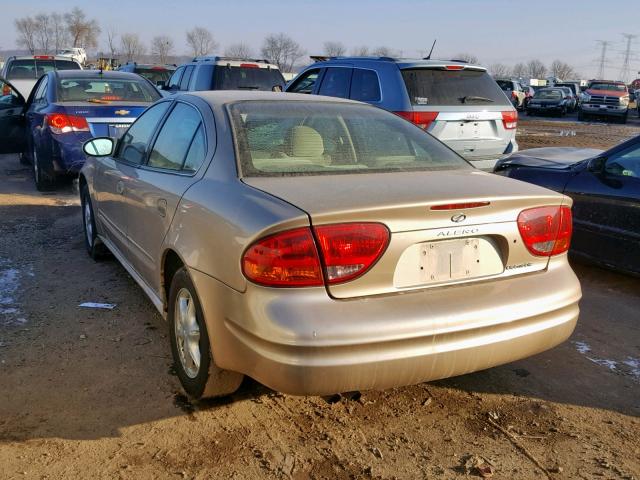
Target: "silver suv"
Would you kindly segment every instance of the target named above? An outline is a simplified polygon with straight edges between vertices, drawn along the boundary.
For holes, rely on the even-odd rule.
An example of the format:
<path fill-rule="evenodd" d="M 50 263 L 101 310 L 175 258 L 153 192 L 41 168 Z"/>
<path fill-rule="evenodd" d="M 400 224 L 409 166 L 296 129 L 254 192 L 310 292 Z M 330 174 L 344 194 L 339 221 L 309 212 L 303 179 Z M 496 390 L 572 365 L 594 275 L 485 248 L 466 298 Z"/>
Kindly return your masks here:
<path fill-rule="evenodd" d="M 9 57 L 4 65 L 0 76 L 9 81 L 20 93 L 26 99 L 28 98 L 34 85 L 41 76 L 53 70 L 81 70 L 82 68 L 78 62 L 68 57 L 48 55 L 32 55 L 30 56 L 15 56 Z"/>
<path fill-rule="evenodd" d="M 492 170 L 498 159 L 519 149 L 515 139 L 518 115 L 510 100 L 483 67 L 458 61 L 398 59 L 386 57 L 316 57 L 319 61 L 307 67 L 287 85 L 286 92 L 314 94 L 346 98 L 367 102 L 398 114 L 429 132 L 446 144 L 478 168 Z"/>

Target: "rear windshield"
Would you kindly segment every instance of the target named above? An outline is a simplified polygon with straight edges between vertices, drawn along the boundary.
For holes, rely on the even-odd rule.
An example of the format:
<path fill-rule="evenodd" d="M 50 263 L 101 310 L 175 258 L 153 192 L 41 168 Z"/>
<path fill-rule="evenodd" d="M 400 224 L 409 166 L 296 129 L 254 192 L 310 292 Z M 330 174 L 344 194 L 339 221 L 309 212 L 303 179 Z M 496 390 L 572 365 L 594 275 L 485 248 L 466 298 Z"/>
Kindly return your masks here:
<path fill-rule="evenodd" d="M 80 66 L 76 61 L 54 60 L 25 59 L 21 60 L 15 60 L 11 61 L 7 75 L 7 80 L 18 79 L 37 79 L 52 70 L 81 70 Z"/>
<path fill-rule="evenodd" d="M 610 83 L 600 82 L 589 85 L 589 89 L 594 90 L 607 90 L 618 91 L 622 92 L 626 91 L 626 86 L 622 84 Z"/>
<path fill-rule="evenodd" d="M 159 81 L 167 83 L 173 72 L 167 69 L 161 68 L 135 68 L 134 72 L 148 79 L 156 86 Z"/>
<path fill-rule="evenodd" d="M 263 68 L 229 67 L 222 65 L 216 67 L 215 71 L 214 88 L 218 90 L 255 90 L 272 91 L 274 86 L 279 86 L 282 90 L 285 84 L 284 79 L 279 70 Z"/>
<path fill-rule="evenodd" d="M 534 96 L 534 98 L 539 99 L 558 99 L 562 98 L 562 92 L 559 90 L 539 90 Z"/>
<path fill-rule="evenodd" d="M 513 89 L 513 82 L 509 81 L 501 80 L 497 80 L 496 82 L 500 88 L 504 91 L 512 91 Z"/>
<path fill-rule="evenodd" d="M 58 88 L 58 99 L 62 102 L 88 102 L 104 104 L 121 101 L 142 102 L 146 102 L 150 103 L 159 99 L 160 95 L 154 88 L 145 81 L 131 80 L 96 78 L 67 78 L 60 80 Z"/>
<path fill-rule="evenodd" d="M 402 73 L 412 105 L 429 106 L 449 106 L 469 104 L 481 104 L 510 105 L 510 102 L 490 75 L 484 71 L 471 70 L 451 71 L 431 69 L 403 69 Z"/>
<path fill-rule="evenodd" d="M 387 172 L 462 169 L 474 168 L 434 137 L 396 115 L 372 106 L 351 104 L 287 101 L 247 101 L 233 104 L 228 108 L 232 121 L 240 170 L 244 176 L 276 176 Z"/>

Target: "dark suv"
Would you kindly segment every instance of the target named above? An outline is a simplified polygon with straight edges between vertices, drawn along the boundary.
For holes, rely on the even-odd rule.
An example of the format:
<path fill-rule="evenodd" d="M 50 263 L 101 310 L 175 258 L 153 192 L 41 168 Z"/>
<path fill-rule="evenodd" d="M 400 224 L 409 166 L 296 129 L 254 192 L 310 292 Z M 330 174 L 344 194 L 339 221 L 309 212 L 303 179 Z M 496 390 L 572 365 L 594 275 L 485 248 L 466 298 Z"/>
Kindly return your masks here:
<path fill-rule="evenodd" d="M 393 112 L 422 128 L 446 144 L 478 168 L 491 170 L 499 158 L 518 149 L 515 137 L 517 123 L 517 113 L 511 102 L 483 67 L 458 61 L 413 59 L 397 59 L 386 57 L 317 57 L 318 61 L 302 70 L 299 75 L 287 85 L 286 92 L 314 94 L 354 99 L 372 104 Z"/>
<path fill-rule="evenodd" d="M 270 63 L 266 60 L 244 59 L 228 57 L 208 56 L 204 57 L 196 57 L 189 63 L 179 66 L 162 89 L 169 93 L 187 91 L 222 90 L 249 90 L 280 91 L 284 89 L 285 81 L 277 66 Z"/>

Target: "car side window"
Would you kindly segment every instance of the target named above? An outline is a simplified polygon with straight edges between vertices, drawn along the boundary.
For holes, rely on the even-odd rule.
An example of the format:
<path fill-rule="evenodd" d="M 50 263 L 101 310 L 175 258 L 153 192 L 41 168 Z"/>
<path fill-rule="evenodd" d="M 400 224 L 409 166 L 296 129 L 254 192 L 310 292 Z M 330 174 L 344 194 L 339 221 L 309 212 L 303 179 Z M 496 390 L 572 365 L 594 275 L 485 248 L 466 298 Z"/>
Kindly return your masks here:
<path fill-rule="evenodd" d="M 6 83 L 0 81 L 0 110 L 8 109 L 12 109 L 18 106 L 22 106 L 23 102 L 16 91 Z"/>
<path fill-rule="evenodd" d="M 48 78 L 43 78 L 38 87 L 34 96 L 33 104 L 37 105 L 41 105 L 46 103 L 46 93 L 48 82 Z"/>
<path fill-rule="evenodd" d="M 202 123 L 200 115 L 196 109 L 184 103 L 177 103 L 175 107 L 171 112 L 161 129 L 158 135 L 149 157 L 147 165 L 151 167 L 169 170 L 178 171 L 182 169 L 189 152 L 190 146 L 196 134 Z"/>
<path fill-rule="evenodd" d="M 327 68 L 320 87 L 319 94 L 329 96 L 343 98 L 348 98 L 351 79 L 353 69 L 340 67 L 333 68 Z"/>
<path fill-rule="evenodd" d="M 167 86 L 168 89 L 173 89 L 175 90 L 179 89 L 180 84 L 183 72 L 184 72 L 185 68 L 183 67 L 179 67 L 173 74 L 170 78 L 168 83 Z"/>
<path fill-rule="evenodd" d="M 200 65 L 195 72 L 196 77 L 193 88 L 195 91 L 210 90 L 212 86 L 214 71 L 214 65 Z"/>
<path fill-rule="evenodd" d="M 611 175 L 622 176 L 627 176 L 640 178 L 640 146 L 636 146 L 617 154 L 616 154 L 608 158 L 605 165 L 605 171 Z"/>
<path fill-rule="evenodd" d="M 298 79 L 295 82 L 289 90 L 288 88 L 288 92 L 309 94 L 313 93 L 314 87 L 319 77 L 320 69 L 314 69 L 306 72 Z"/>
<path fill-rule="evenodd" d="M 189 89 L 189 85 L 193 72 L 195 68 L 194 66 L 187 66 L 184 71 L 184 73 L 180 82 L 180 90 L 183 91 L 188 91 Z"/>
<path fill-rule="evenodd" d="M 350 98 L 354 100 L 366 102 L 377 102 L 381 100 L 381 94 L 378 76 L 377 77 L 376 71 L 356 68 L 353 72 L 351 83 L 351 87 Z"/>
<path fill-rule="evenodd" d="M 206 142 L 203 125 L 201 124 L 196 132 L 196 133 L 190 146 L 184 163 L 183 170 L 189 172 L 196 172 L 204 160 L 206 155 Z"/>
<path fill-rule="evenodd" d="M 143 163 L 149 144 L 158 124 L 164 115 L 171 102 L 162 102 L 147 109 L 132 125 L 123 136 L 119 144 L 117 157 L 127 162 L 135 165 L 139 165 Z"/>

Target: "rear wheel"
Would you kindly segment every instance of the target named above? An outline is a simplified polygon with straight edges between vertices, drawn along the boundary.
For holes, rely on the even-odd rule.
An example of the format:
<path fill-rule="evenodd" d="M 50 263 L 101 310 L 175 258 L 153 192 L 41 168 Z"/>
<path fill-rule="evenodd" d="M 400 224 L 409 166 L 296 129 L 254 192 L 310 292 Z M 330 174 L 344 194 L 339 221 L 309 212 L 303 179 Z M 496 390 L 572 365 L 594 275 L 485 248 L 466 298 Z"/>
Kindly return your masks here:
<path fill-rule="evenodd" d="M 228 395 L 236 391 L 244 378 L 242 374 L 221 369 L 214 362 L 210 346 L 208 333 L 201 306 L 193 284 L 186 270 L 183 266 L 173 276 L 169 293 L 168 314 L 169 334 L 173 358 L 177 374 L 186 393 L 193 398 L 216 397 Z"/>
<path fill-rule="evenodd" d="M 34 180 L 36 187 L 38 191 L 49 191 L 55 187 L 55 175 L 51 163 L 43 159 L 38 156 L 36 145 L 33 145 L 32 150 L 32 161 Z"/>

